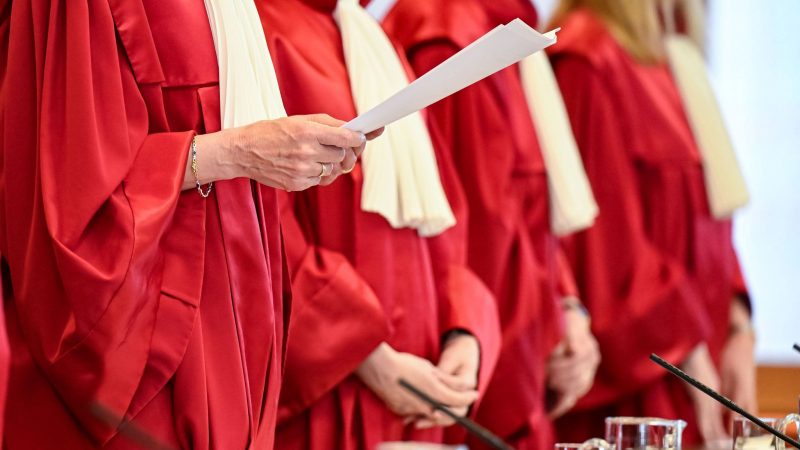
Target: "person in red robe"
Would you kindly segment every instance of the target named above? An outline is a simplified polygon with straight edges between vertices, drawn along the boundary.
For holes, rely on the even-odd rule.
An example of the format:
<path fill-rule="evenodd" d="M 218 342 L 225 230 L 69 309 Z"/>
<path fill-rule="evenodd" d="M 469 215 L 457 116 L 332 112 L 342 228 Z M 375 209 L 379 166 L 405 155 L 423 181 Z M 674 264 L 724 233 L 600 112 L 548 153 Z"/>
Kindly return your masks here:
<path fill-rule="evenodd" d="M 0 446 L 3 441 L 3 431 L 8 377 L 10 356 L 9 351 L 8 340 L 6 332 L 5 317 L 1 308 L 0 311 Z M 3 294 L 3 276 L 0 276 L 0 304 L 2 304 Z"/>
<path fill-rule="evenodd" d="M 518 448 L 545 449 L 554 444 L 553 426 L 549 414 L 561 414 L 589 389 L 599 357 L 597 346 L 589 330 L 589 321 L 581 311 L 571 273 L 551 227 L 547 173 L 534 123 L 525 98 L 519 68 L 515 65 L 429 107 L 434 127 L 446 140 L 465 190 L 470 210 L 468 245 L 469 264 L 494 292 L 502 325 L 503 341 L 500 359 L 486 394 L 476 412 L 476 420 Z M 383 26 L 403 47 L 416 72 L 422 75 L 495 27 L 519 17 L 535 28 L 538 14 L 529 0 L 398 0 L 383 21 Z"/>
<path fill-rule="evenodd" d="M 349 170 L 364 136 L 339 128 L 341 122 L 322 116 L 263 121 L 221 132 L 217 56 L 204 3 L 155 0 L 85 1 L 35 0 L 26 2 L 0 2 L 0 52 L 2 89 L 0 99 L 0 252 L 11 363 L 3 449 L 142 449 L 126 422 L 132 422 L 148 436 L 174 449 L 272 449 L 290 304 L 275 187 L 295 188 L 333 180 L 318 175 Z"/>
<path fill-rule="evenodd" d="M 710 214 L 701 158 L 677 88 L 661 51 L 659 25 L 653 2 L 590 1 L 563 1 L 554 23 L 563 28 L 551 57 L 585 165 L 601 211 L 595 226 L 569 239 L 568 252 L 581 291 L 592 316 L 592 325 L 604 356 L 593 388 L 558 424 L 559 437 L 570 442 L 603 435 L 603 419 L 608 416 L 652 416 L 686 419 L 685 446 L 724 437 L 723 413 L 717 403 L 689 387 L 648 360 L 649 353 L 656 353 L 713 386 L 718 386 L 721 366 L 725 391 L 748 406 L 754 406 L 748 373 L 753 370 L 747 296 L 732 243 L 730 221 L 717 220 Z"/>
<path fill-rule="evenodd" d="M 491 293 L 465 265 L 464 203 L 457 180 L 446 160 L 437 151 L 438 170 L 451 207 L 459 223 L 435 237 L 421 237 L 419 229 L 392 226 L 384 216 L 361 209 L 366 172 L 363 163 L 328 188 L 283 195 L 282 211 L 289 266 L 292 273 L 295 311 L 289 331 L 285 382 L 281 396 L 276 444 L 281 449 L 373 449 L 382 442 L 407 440 L 441 442 L 443 418 L 405 392 L 396 381 L 403 377 L 464 413 L 475 397 L 472 390 L 484 386 L 493 368 L 499 342 L 499 330 Z M 258 2 L 287 112 L 297 114 L 318 110 L 340 117 L 356 117 L 356 108 L 344 56 L 342 36 L 333 15 L 337 0 L 270 0 Z M 378 23 L 371 23 L 382 36 Z"/>

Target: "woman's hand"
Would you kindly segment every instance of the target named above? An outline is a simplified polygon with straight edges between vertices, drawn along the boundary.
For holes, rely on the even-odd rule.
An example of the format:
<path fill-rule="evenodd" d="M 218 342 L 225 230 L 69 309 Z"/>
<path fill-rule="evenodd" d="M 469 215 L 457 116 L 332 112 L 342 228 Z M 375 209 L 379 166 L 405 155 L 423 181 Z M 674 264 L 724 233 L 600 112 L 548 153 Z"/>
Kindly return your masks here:
<path fill-rule="evenodd" d="M 707 444 L 713 444 L 728 438 L 724 422 L 722 406 L 713 399 L 692 387 L 687 385 L 688 391 L 693 403 L 700 433 Z M 720 380 L 705 343 L 701 343 L 694 348 L 681 365 L 684 371 L 692 377 L 700 381 L 715 390 L 719 391 Z"/>
<path fill-rule="evenodd" d="M 551 355 L 548 364 L 548 388 L 556 393 L 556 401 L 548 413 L 552 418 L 556 418 L 569 411 L 580 398 L 588 392 L 593 383 L 595 374 L 600 361 L 599 345 L 591 332 L 589 317 L 577 308 L 570 308 L 565 311 L 565 334 L 564 338 Z"/>
<path fill-rule="evenodd" d="M 408 353 L 398 352 L 383 342 L 357 369 L 356 374 L 394 413 L 410 420 L 425 418 L 438 422 L 444 420 L 440 412 L 435 413 L 432 408 L 405 390 L 397 381 L 402 378 L 425 392 L 438 401 L 452 408 L 460 408 L 467 407 L 477 399 L 478 393 L 464 385 L 458 385 L 458 381 L 443 373 L 427 360 Z M 460 390 L 450 386 L 455 384 Z"/>
<path fill-rule="evenodd" d="M 245 126 L 199 136 L 196 137 L 198 170 L 198 177 L 203 184 L 213 181 L 244 177 L 253 179 L 265 185 L 289 191 L 303 190 L 318 184 L 330 184 L 340 175 L 352 170 L 368 139 L 378 136 L 382 129 L 365 136 L 360 133 L 341 128 L 343 122 L 324 115 L 311 115 L 261 121 Z M 183 186 L 187 190 L 195 185 L 195 179 L 188 163 Z"/>
<path fill-rule="evenodd" d="M 444 344 L 442 353 L 437 368 L 446 376 L 441 376 L 441 380 L 452 389 L 460 392 L 475 391 L 477 388 L 480 363 L 480 348 L 477 338 L 470 334 L 458 333 L 450 336 Z M 438 426 L 449 426 L 456 422 L 451 417 L 441 414 L 435 414 L 435 420 L 424 418 L 416 422 L 416 427 L 420 429 Z M 469 409 L 469 405 L 451 409 L 453 413 L 464 417 Z"/>
<path fill-rule="evenodd" d="M 732 302 L 730 316 L 730 333 L 722 353 L 720 373 L 721 379 L 721 393 L 732 400 L 746 410 L 756 413 L 758 408 L 756 397 L 756 371 L 754 357 L 755 338 L 750 320 L 750 315 L 748 309 L 741 300 L 737 298 Z"/>

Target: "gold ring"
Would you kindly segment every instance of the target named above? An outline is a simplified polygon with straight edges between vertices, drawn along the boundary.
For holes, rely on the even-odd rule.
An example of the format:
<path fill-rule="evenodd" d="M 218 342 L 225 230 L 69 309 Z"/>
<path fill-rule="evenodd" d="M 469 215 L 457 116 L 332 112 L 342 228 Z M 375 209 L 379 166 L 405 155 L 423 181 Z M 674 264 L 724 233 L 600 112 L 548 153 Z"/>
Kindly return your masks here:
<path fill-rule="evenodd" d="M 321 165 L 321 171 L 319 176 L 320 178 L 329 176 L 331 175 L 333 170 L 333 166 L 332 163 L 320 163 Z"/>

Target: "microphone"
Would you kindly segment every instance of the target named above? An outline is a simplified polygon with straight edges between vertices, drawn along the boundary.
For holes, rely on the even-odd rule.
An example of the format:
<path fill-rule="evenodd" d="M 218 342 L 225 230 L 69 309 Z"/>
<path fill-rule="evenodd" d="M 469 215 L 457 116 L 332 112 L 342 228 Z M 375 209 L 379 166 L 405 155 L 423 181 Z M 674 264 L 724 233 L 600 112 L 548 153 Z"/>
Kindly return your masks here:
<path fill-rule="evenodd" d="M 497 450 L 512 450 L 514 449 L 488 430 L 468 418 L 460 416 L 454 413 L 446 406 L 434 399 L 424 392 L 407 381 L 401 378 L 398 382 L 404 388 L 436 410 L 440 411 L 447 415 L 468 431 L 479 438 L 491 447 Z"/>
<path fill-rule="evenodd" d="M 99 403 L 95 402 L 90 407 L 91 413 L 98 419 L 110 427 L 116 427 L 120 434 L 131 441 L 148 450 L 177 450 L 172 447 L 163 443 L 142 428 L 131 421 L 119 416 L 106 407 Z"/>
<path fill-rule="evenodd" d="M 775 436 L 799 449 L 800 449 L 800 443 L 781 432 L 768 425 L 757 417 L 741 408 L 732 401 L 687 374 L 680 369 L 669 363 L 655 354 L 651 354 L 650 359 L 654 362 L 681 379 L 719 402 L 727 408 L 745 417 L 757 425 Z"/>

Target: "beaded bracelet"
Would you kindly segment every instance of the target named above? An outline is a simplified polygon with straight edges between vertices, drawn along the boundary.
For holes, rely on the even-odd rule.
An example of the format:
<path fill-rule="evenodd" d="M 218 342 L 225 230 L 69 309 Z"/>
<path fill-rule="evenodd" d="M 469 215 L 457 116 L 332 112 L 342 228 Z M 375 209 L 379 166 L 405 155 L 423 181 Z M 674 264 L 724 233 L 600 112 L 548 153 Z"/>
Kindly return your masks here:
<path fill-rule="evenodd" d="M 191 152 L 191 169 L 195 179 L 197 192 L 204 198 L 207 198 L 210 194 L 213 188 L 213 181 L 208 183 L 208 189 L 204 192 L 198 175 L 197 154 L 196 138 L 193 138 L 191 142 L 190 148 Z"/>

